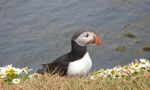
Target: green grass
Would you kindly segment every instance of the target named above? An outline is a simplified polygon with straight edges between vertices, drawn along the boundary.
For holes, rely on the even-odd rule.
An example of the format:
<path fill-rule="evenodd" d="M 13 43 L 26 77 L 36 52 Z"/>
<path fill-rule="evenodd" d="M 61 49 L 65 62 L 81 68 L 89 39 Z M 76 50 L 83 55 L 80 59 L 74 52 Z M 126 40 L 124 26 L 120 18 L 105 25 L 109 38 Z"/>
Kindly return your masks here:
<path fill-rule="evenodd" d="M 0 83 L 0 90 L 150 90 L 150 73 L 145 73 L 140 75 L 138 75 L 140 76 L 134 79 L 128 78 L 127 77 L 125 78 L 116 79 L 110 78 L 97 78 L 93 80 L 92 80 L 87 77 L 61 77 L 57 75 L 36 75 L 34 79 L 30 80 L 24 81 L 17 85 L 6 85 L 2 80 Z"/>

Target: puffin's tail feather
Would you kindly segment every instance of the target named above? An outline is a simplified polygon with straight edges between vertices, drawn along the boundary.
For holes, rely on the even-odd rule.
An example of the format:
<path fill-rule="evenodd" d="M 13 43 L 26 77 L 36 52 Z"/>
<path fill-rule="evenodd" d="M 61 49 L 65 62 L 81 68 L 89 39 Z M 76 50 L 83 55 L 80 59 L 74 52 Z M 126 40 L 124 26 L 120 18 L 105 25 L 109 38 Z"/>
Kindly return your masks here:
<path fill-rule="evenodd" d="M 41 64 L 42 68 L 39 69 L 35 72 L 39 74 L 44 74 L 46 72 L 50 72 L 49 68 L 50 68 L 51 65 L 49 64 Z"/>
<path fill-rule="evenodd" d="M 50 63 L 46 64 L 41 64 L 42 68 L 40 69 L 38 69 L 36 73 L 41 74 L 48 73 L 52 74 L 52 75 L 57 73 L 58 74 L 62 76 L 66 75 L 65 74 L 65 71 L 60 68 L 59 65 L 51 64 L 53 63 Z"/>
<path fill-rule="evenodd" d="M 51 63 L 46 63 L 48 64 L 41 64 L 42 68 L 37 70 L 37 73 L 41 74 L 48 73 L 54 74 L 54 73 L 58 72 L 58 65 L 57 67 Z"/>
<path fill-rule="evenodd" d="M 43 74 L 48 71 L 44 68 L 40 68 L 42 69 L 39 69 L 35 72 L 39 74 Z"/>

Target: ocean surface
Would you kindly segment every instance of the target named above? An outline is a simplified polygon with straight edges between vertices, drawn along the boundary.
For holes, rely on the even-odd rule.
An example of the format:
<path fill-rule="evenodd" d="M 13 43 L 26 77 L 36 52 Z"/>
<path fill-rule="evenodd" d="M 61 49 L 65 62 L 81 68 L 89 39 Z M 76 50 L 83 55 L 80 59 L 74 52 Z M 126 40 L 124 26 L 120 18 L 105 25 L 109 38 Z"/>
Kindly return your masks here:
<path fill-rule="evenodd" d="M 129 63 L 135 59 L 144 58 L 150 59 L 150 51 L 142 48 L 150 48 L 150 0 L 0 0 L 0 66 L 12 64 L 16 67 L 22 67 L 27 66 L 34 69 L 40 68 L 40 64 L 46 63 L 52 61 L 63 54 L 69 52 L 71 47 L 70 42 L 71 38 L 76 31 L 82 29 L 94 32 L 101 36 L 102 40 L 102 45 L 98 46 L 88 46 L 89 53 L 93 61 L 93 69 L 106 68 L 110 68 L 116 65 L 120 64 L 124 65 Z"/>

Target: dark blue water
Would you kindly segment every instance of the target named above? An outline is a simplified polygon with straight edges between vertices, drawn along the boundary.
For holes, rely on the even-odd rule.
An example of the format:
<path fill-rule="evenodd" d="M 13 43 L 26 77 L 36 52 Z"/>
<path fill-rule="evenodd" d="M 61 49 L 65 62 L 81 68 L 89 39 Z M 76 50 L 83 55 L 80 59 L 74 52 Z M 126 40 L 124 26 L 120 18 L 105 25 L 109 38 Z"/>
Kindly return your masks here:
<path fill-rule="evenodd" d="M 126 64 L 132 61 L 136 58 L 145 58 L 150 59 L 150 52 L 143 51 L 143 47 L 150 46 L 150 0 L 0 0 L 0 67 L 8 64 L 12 64 L 20 67 L 27 66 L 31 68 L 39 68 L 41 63 L 50 62 L 59 56 L 69 51 L 70 49 L 70 40 L 74 32 L 79 29 L 83 29 L 95 32 L 101 36 L 103 41 L 102 45 L 97 47 L 93 46 L 88 46 L 91 57 L 93 61 L 93 68 L 100 68 L 98 67 L 109 68 L 114 66 L 117 64 Z M 129 32 L 133 33 L 137 38 L 129 38 L 124 35 Z M 125 50 L 120 52 L 115 49 L 119 46 L 124 46 Z"/>

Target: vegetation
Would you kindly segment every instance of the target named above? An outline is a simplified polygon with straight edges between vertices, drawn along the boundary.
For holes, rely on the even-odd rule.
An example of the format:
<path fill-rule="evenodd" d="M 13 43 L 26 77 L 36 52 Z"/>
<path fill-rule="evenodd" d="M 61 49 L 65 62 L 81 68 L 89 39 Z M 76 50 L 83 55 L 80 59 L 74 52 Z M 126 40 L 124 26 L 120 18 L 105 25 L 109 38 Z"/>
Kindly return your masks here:
<path fill-rule="evenodd" d="M 149 61 L 145 59 L 140 59 L 140 61 L 135 60 L 137 61 L 131 63 L 131 64 L 123 66 L 117 66 L 111 69 L 104 69 L 94 72 L 90 75 L 86 77 L 71 77 L 67 76 L 61 77 L 58 75 L 54 75 L 46 74 L 42 75 L 36 74 L 29 75 L 30 77 L 30 78 L 24 81 L 25 80 L 21 80 L 20 83 L 16 84 L 11 83 L 13 84 L 8 85 L 5 80 L 1 79 L 0 80 L 0 90 L 150 90 L 150 74 Z"/>
<path fill-rule="evenodd" d="M 42 75 L 37 75 L 35 79 L 31 80 L 24 81 L 17 85 L 7 85 L 3 83 L 5 82 L 1 82 L 0 88 L 1 88 L 0 90 L 150 90 L 150 74 L 148 73 L 146 73 L 135 79 L 122 78 L 118 79 L 108 78 L 99 78 L 92 80 L 86 77 L 61 77 L 57 75 L 52 75 L 54 76 L 49 75 L 45 75 L 41 76 Z"/>
<path fill-rule="evenodd" d="M 31 69 L 26 68 L 28 67 L 21 68 L 23 69 L 13 67 L 12 65 L 7 65 L 3 67 L 0 67 L 0 79 L 4 81 L 5 83 L 9 85 L 10 84 L 19 84 L 21 80 L 23 81 L 29 79 L 29 71 L 31 71 Z"/>

